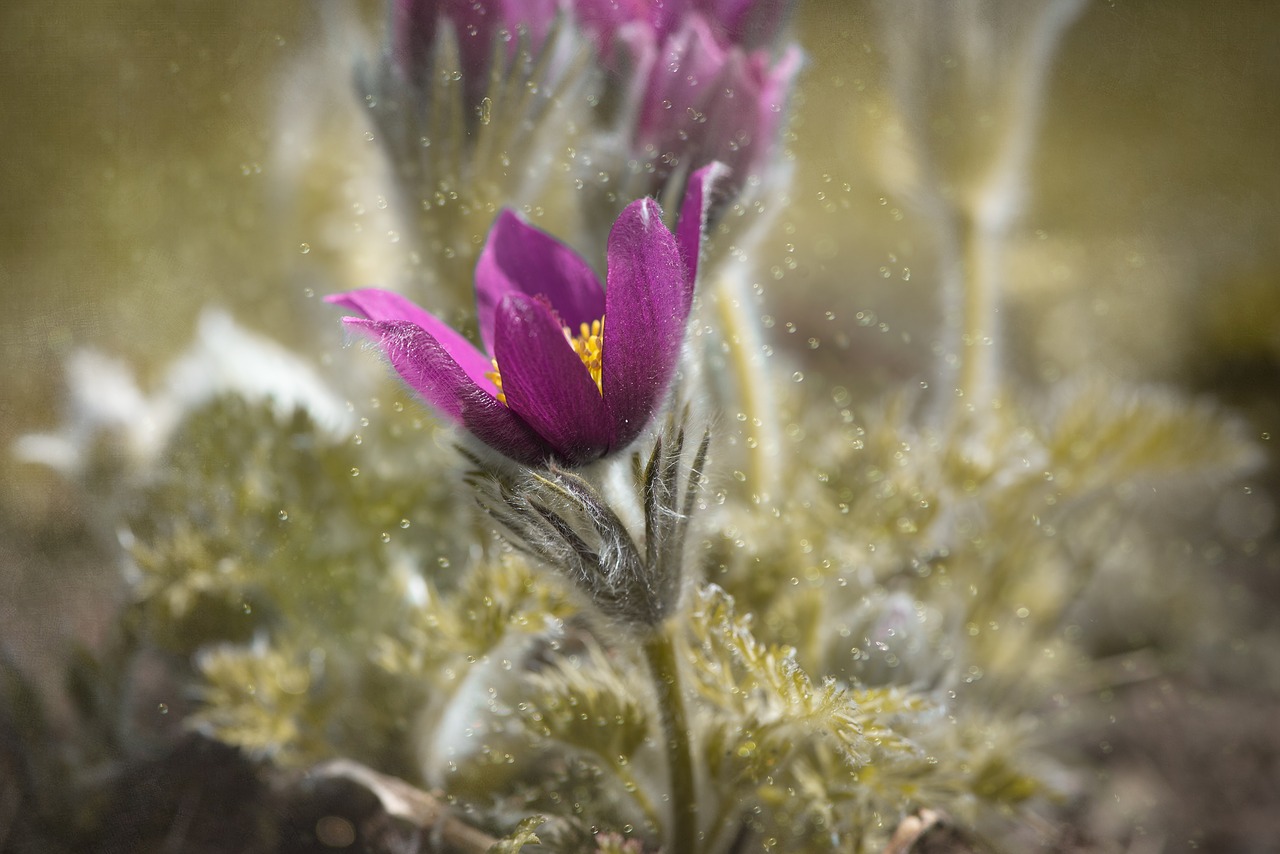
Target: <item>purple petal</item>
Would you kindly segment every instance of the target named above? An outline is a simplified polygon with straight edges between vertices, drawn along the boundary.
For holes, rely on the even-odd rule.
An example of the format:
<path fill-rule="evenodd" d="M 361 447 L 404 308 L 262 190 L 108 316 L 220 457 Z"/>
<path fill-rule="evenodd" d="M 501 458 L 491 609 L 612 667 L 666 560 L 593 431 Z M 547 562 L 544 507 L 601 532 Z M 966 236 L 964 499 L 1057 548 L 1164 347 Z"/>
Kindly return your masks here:
<path fill-rule="evenodd" d="M 401 377 L 431 405 L 454 422 L 464 427 L 482 441 L 509 457 L 528 464 L 542 463 L 549 455 L 547 446 L 514 412 L 472 381 L 440 342 L 427 331 L 411 322 L 401 320 L 381 321 L 347 317 L 344 323 L 365 333 L 383 350 L 391 364 Z"/>
<path fill-rule="evenodd" d="M 569 465 L 579 465 L 603 456 L 613 445 L 612 422 L 599 390 L 586 367 L 570 345 L 556 316 L 542 303 L 518 294 L 510 294 L 498 305 L 495 328 L 495 353 L 501 372 L 507 404 L 551 446 L 560 460 Z"/>
<path fill-rule="evenodd" d="M 498 391 L 486 375 L 492 368 L 490 360 L 463 336 L 444 322 L 401 295 L 380 289 L 369 288 L 327 296 L 324 301 L 355 311 L 374 321 L 385 322 L 409 322 L 423 329 L 437 341 L 473 382 L 494 396 Z"/>
<path fill-rule="evenodd" d="M 548 300 L 565 325 L 572 329 L 601 318 L 605 309 L 605 300 L 599 280 L 588 264 L 573 250 L 550 235 L 526 223 L 513 211 L 505 208 L 498 216 L 490 232 L 476 269 L 476 285 L 478 320 L 481 336 L 490 352 L 496 356 L 494 327 L 497 307 L 507 295 L 515 293 L 533 297 L 543 296 Z"/>
<path fill-rule="evenodd" d="M 614 448 L 626 446 L 644 429 L 664 395 L 678 359 L 688 313 L 688 273 L 674 235 L 662 224 L 661 212 L 654 200 L 646 198 L 631 203 L 616 220 L 609 239 L 602 386 L 615 426 Z"/>
<path fill-rule="evenodd" d="M 726 34 L 730 41 L 751 48 L 771 43 L 785 23 L 791 6 L 790 0 L 711 0 L 709 5 L 713 7 L 710 12 L 726 30 Z"/>
<path fill-rule="evenodd" d="M 418 82 L 425 74 L 429 66 L 431 53 L 434 46 L 439 3 L 431 0 L 394 0 L 391 7 L 391 20 L 389 26 L 392 60 L 409 82 Z"/>
<path fill-rule="evenodd" d="M 686 266 L 688 279 L 685 297 L 685 313 L 689 311 L 697 275 L 703 238 L 707 227 L 708 212 L 711 208 L 711 195 L 717 183 L 728 174 L 729 169 L 720 162 L 713 162 L 693 173 L 686 188 L 677 224 L 677 240 L 682 258 Z"/>
<path fill-rule="evenodd" d="M 686 137 L 699 135 L 700 116 L 704 111 L 704 103 L 713 91 L 728 56 L 728 50 L 716 38 L 708 21 L 701 15 L 691 15 L 662 45 L 660 58 L 651 66 L 638 122 L 637 132 L 641 140 L 656 146 L 659 154 L 680 154 L 685 147 L 679 144 Z"/>

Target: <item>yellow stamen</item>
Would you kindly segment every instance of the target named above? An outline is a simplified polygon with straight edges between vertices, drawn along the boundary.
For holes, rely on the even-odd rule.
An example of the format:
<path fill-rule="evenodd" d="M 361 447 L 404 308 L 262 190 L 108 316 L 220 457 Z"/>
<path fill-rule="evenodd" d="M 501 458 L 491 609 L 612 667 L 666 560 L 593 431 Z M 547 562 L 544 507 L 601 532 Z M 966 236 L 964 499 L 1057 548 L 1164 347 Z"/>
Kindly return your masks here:
<path fill-rule="evenodd" d="M 602 395 L 602 358 L 604 318 L 594 321 L 589 325 L 585 322 L 580 324 L 579 335 L 574 336 L 569 328 L 564 327 L 564 334 L 575 352 L 586 367 L 598 390 Z M 497 389 L 496 399 L 503 404 L 507 403 L 506 396 L 502 389 L 502 381 L 498 364 L 496 358 L 491 360 L 493 370 L 485 373 L 485 377 L 494 383 Z"/>
<path fill-rule="evenodd" d="M 496 398 L 501 403 L 506 404 L 506 396 L 502 389 L 502 382 L 496 358 L 490 360 L 494 370 L 485 373 L 485 377 L 493 382 L 498 391 Z"/>
<path fill-rule="evenodd" d="M 594 321 L 589 325 L 585 322 L 580 325 L 580 334 L 574 337 L 566 327 L 565 333 L 575 352 L 587 368 L 592 379 L 602 395 L 602 357 L 604 318 Z"/>

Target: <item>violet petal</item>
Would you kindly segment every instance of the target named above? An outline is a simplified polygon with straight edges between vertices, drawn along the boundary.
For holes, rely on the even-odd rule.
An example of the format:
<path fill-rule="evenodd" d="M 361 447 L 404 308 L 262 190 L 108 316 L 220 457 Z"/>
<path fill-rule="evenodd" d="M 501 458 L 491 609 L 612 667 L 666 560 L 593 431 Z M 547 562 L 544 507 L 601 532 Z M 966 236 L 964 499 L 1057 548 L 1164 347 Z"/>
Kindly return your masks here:
<path fill-rule="evenodd" d="M 678 359 L 688 313 L 686 293 L 690 286 L 676 239 L 662 222 L 660 207 L 647 197 L 629 204 L 615 223 L 607 245 L 608 268 L 602 382 L 603 393 L 615 425 L 615 449 L 630 443 L 646 426 L 665 393 Z"/>
<path fill-rule="evenodd" d="M 604 314 L 605 302 L 599 279 L 587 263 L 568 246 L 546 233 L 526 223 L 513 211 L 505 209 L 497 215 L 476 268 L 476 291 L 479 328 L 486 347 L 496 356 L 494 326 L 497 307 L 508 294 L 517 293 L 532 297 L 545 296 L 565 325 L 572 329 L 601 318 Z"/>
<path fill-rule="evenodd" d="M 404 320 L 381 321 L 347 317 L 343 322 L 367 335 L 383 350 L 396 372 L 434 408 L 504 455 L 529 464 L 543 463 L 549 455 L 547 446 L 514 412 L 472 381 L 439 341 L 421 327 Z"/>
<path fill-rule="evenodd" d="M 437 341 L 473 382 L 495 396 L 498 390 L 485 374 L 492 370 L 490 359 L 482 353 L 467 339 L 444 322 L 401 295 L 380 289 L 370 288 L 326 296 L 325 301 L 355 311 L 374 321 L 385 322 L 405 321 L 423 329 Z"/>
<path fill-rule="evenodd" d="M 708 215 L 712 205 L 712 194 L 717 183 L 729 173 L 727 167 L 717 161 L 696 170 L 690 178 L 686 188 L 677 224 L 676 234 L 681 256 L 687 269 L 687 285 L 684 296 L 684 313 L 689 313 L 697 276 L 703 239 L 708 223 Z"/>
<path fill-rule="evenodd" d="M 586 367 L 570 345 L 557 318 L 547 306 L 522 294 L 514 293 L 506 296 L 498 306 L 495 324 L 495 350 L 508 406 L 536 431 L 566 465 L 579 465 L 602 456 L 613 444 L 612 422 L 599 390 Z"/>

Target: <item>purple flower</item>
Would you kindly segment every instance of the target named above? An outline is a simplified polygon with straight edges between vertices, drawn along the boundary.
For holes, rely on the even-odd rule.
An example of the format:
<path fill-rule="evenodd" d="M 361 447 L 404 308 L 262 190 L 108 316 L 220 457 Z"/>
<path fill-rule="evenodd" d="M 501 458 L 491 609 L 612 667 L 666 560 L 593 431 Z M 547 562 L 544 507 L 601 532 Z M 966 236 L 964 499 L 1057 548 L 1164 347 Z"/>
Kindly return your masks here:
<path fill-rule="evenodd" d="M 800 64 L 800 52 L 793 44 L 775 57 L 767 47 L 782 26 L 788 4 L 785 0 L 572 0 L 579 23 L 595 38 L 602 59 L 610 68 L 625 68 L 638 110 L 634 141 L 635 150 L 655 165 L 661 179 L 681 168 L 688 170 L 717 160 L 727 164 L 737 185 L 762 171 L 772 156 L 772 143 L 778 132 L 786 99 Z M 630 57 L 620 62 L 619 49 Z"/>
<path fill-rule="evenodd" d="M 603 288 L 589 264 L 568 247 L 506 209 L 496 219 L 476 268 L 478 322 L 487 355 L 438 318 L 395 293 L 366 288 L 326 298 L 363 316 L 343 319 L 375 340 L 404 380 L 441 413 L 508 457 L 532 466 L 552 460 L 564 466 L 581 466 L 631 444 L 662 405 L 677 363 L 693 295 L 705 215 L 711 188 L 723 169 L 715 163 L 695 174 L 685 197 L 675 235 L 664 226 L 657 203 L 647 197 L 630 204 L 615 221 L 607 244 L 607 288 Z"/>
<path fill-rule="evenodd" d="M 645 159 L 655 163 L 660 179 L 681 168 L 689 171 L 717 160 L 725 163 L 739 185 L 767 164 L 801 55 L 794 44 L 775 57 L 768 48 L 784 23 L 790 0 L 447 0 L 392 0 L 390 57 L 402 76 L 414 86 L 425 86 L 442 23 L 448 22 L 456 35 L 465 96 L 469 106 L 479 102 L 487 90 L 494 62 L 504 58 L 494 50 L 505 41 L 508 61 L 514 57 L 521 31 L 535 56 L 543 47 L 558 15 L 566 14 L 593 38 L 600 62 L 622 76 L 620 82 L 639 106 L 633 148 Z"/>
<path fill-rule="evenodd" d="M 800 52 L 793 44 L 776 59 L 766 49 L 748 51 L 739 45 L 727 42 L 710 18 L 696 12 L 683 20 L 678 28 L 661 40 L 633 36 L 632 43 L 643 68 L 647 68 L 637 125 L 635 145 L 658 164 L 660 174 L 717 160 L 726 163 L 739 186 L 749 177 L 761 173 L 774 155 L 772 143 L 778 134 L 786 99 L 800 64 Z"/>

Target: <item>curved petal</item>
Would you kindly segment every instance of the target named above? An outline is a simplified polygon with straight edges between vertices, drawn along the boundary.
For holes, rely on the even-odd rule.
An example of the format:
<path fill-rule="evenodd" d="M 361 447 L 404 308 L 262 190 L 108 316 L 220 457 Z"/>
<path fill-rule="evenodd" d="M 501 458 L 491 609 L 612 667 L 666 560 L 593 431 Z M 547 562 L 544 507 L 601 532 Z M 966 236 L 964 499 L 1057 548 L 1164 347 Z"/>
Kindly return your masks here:
<path fill-rule="evenodd" d="M 569 329 L 597 320 L 604 314 L 605 300 L 599 279 L 587 263 L 569 247 L 548 234 L 524 222 L 514 211 L 505 208 L 495 220 L 477 265 L 476 286 L 478 321 L 482 338 L 488 350 L 496 356 L 494 326 L 497 307 L 508 294 L 517 293 L 532 297 L 544 296 Z"/>
<path fill-rule="evenodd" d="M 547 445 L 515 413 L 471 380 L 442 344 L 427 331 L 411 322 L 400 320 L 381 321 L 347 317 L 343 323 L 366 334 L 383 350 L 391 364 L 401 377 L 431 405 L 454 422 L 464 427 L 482 441 L 507 456 L 528 464 L 542 463 L 550 455 Z"/>
<path fill-rule="evenodd" d="M 613 445 L 612 422 L 602 397 L 586 367 L 570 345 L 557 318 L 544 304 L 519 294 L 509 294 L 497 307 L 495 350 L 508 406 L 536 431 L 565 464 L 579 465 L 603 456 Z"/>
<path fill-rule="evenodd" d="M 446 323 L 399 294 L 381 289 L 369 288 L 326 296 L 325 301 L 354 311 L 373 321 L 384 322 L 408 322 L 420 327 L 436 340 L 472 381 L 492 395 L 496 395 L 497 389 L 486 374 L 492 370 L 490 360 L 469 341 Z"/>
<path fill-rule="evenodd" d="M 616 449 L 628 444 L 644 429 L 664 395 L 678 359 L 689 309 L 686 293 L 690 288 L 685 265 L 675 238 L 662 222 L 660 208 L 651 198 L 630 203 L 617 220 L 608 240 L 608 279 L 602 373 L 603 394 L 614 422 Z"/>
<path fill-rule="evenodd" d="M 699 127 L 703 122 L 704 103 L 717 83 L 730 51 L 717 40 L 709 22 L 700 14 L 690 15 L 662 44 L 661 57 L 651 68 L 638 121 L 637 134 L 643 142 L 657 146 L 659 154 L 680 154 L 688 147 L 682 142 L 688 137 L 701 136 Z"/>
<path fill-rule="evenodd" d="M 729 173 L 728 167 L 717 161 L 702 167 L 693 173 L 686 188 L 677 224 L 676 234 L 681 256 L 686 266 L 688 279 L 685 297 L 685 314 L 689 312 L 697 275 L 703 238 L 708 225 L 709 212 L 712 206 L 712 194 L 717 183 Z"/>

